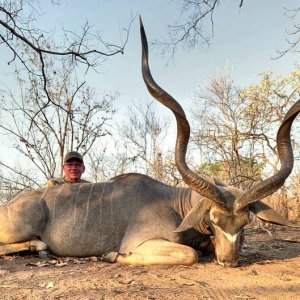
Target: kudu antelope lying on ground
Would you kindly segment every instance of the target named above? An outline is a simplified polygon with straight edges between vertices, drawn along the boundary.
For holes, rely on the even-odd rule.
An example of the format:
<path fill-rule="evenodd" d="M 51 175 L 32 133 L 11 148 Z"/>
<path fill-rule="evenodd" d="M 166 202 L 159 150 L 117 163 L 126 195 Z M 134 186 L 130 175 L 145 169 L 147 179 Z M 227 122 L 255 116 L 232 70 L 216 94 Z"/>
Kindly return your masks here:
<path fill-rule="evenodd" d="M 293 159 L 290 137 L 291 126 L 300 109 L 300 100 L 288 111 L 278 131 L 277 144 L 281 165 L 279 173 L 259 183 L 249 190 L 245 192 L 233 187 L 227 187 L 213 184 L 198 176 L 188 168 L 185 159 L 190 129 L 183 110 L 177 102 L 156 84 L 151 75 L 148 64 L 148 48 L 145 33 L 141 21 L 142 59 L 142 71 L 144 80 L 149 91 L 155 98 L 170 109 L 176 117 L 178 129 L 176 147 L 176 162 L 178 169 L 189 188 L 178 188 L 169 186 L 141 174 L 133 174 L 121 175 L 107 182 L 90 184 L 61 185 L 22 194 L 0 209 L 0 253 L 4 254 L 28 249 L 32 245 L 39 251 L 48 247 L 52 253 L 61 256 L 101 256 L 108 261 L 129 264 L 182 264 L 189 265 L 198 262 L 197 252 L 190 245 L 198 244 L 197 251 L 203 251 L 202 245 L 213 240 L 217 259 L 220 264 L 234 267 L 238 265 L 238 254 L 242 230 L 249 222 L 249 214 L 253 211 L 259 218 L 281 225 L 290 225 L 287 221 L 271 208 L 264 204 L 259 200 L 278 190 L 292 171 Z"/>

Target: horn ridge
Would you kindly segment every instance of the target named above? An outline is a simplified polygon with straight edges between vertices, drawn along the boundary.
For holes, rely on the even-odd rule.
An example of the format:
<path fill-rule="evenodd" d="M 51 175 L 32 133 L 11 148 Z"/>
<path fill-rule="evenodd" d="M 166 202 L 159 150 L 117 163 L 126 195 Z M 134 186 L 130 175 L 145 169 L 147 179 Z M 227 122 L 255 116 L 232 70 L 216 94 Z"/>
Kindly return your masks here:
<path fill-rule="evenodd" d="M 155 82 L 151 74 L 148 61 L 148 44 L 141 16 L 140 18 L 140 30 L 142 46 L 142 73 L 144 81 L 149 92 L 154 98 L 172 111 L 175 116 L 177 124 L 177 136 L 175 150 L 175 159 L 176 165 L 186 184 L 201 195 L 210 199 L 226 209 L 226 202 L 224 196 L 220 190 L 213 184 L 191 171 L 187 165 L 185 158 L 190 135 L 190 127 L 185 115 L 185 113 L 180 104 L 170 95 Z"/>

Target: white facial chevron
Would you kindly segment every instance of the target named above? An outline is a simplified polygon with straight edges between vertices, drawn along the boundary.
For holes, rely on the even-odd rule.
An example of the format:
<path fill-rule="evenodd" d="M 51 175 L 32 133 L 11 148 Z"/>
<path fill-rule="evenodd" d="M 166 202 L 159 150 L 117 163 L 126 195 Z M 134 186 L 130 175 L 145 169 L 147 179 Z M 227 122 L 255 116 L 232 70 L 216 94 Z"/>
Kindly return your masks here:
<path fill-rule="evenodd" d="M 229 234 L 230 233 L 223 232 L 227 239 L 228 240 L 232 243 L 235 243 L 237 239 L 238 238 L 239 232 L 233 235 Z"/>

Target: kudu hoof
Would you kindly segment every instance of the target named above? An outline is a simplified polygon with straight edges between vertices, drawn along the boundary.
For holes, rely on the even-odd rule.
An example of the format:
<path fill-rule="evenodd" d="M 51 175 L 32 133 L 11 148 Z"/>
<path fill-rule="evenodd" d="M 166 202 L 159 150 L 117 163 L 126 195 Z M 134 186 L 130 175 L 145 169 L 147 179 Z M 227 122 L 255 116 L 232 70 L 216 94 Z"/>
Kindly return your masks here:
<path fill-rule="evenodd" d="M 40 258 L 43 259 L 48 259 L 49 258 L 49 254 L 48 251 L 44 250 L 43 251 L 39 251 L 38 253 Z"/>

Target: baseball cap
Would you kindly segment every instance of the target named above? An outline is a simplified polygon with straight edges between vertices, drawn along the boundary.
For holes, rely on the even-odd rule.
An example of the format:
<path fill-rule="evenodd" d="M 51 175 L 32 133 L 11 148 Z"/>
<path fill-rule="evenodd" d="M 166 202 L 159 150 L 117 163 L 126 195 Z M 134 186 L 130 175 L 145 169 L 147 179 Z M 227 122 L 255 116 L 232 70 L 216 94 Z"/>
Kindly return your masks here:
<path fill-rule="evenodd" d="M 75 151 L 71 151 L 67 153 L 66 154 L 64 158 L 64 163 L 65 163 L 69 160 L 73 158 L 80 160 L 83 164 L 83 158 L 81 154 Z"/>

